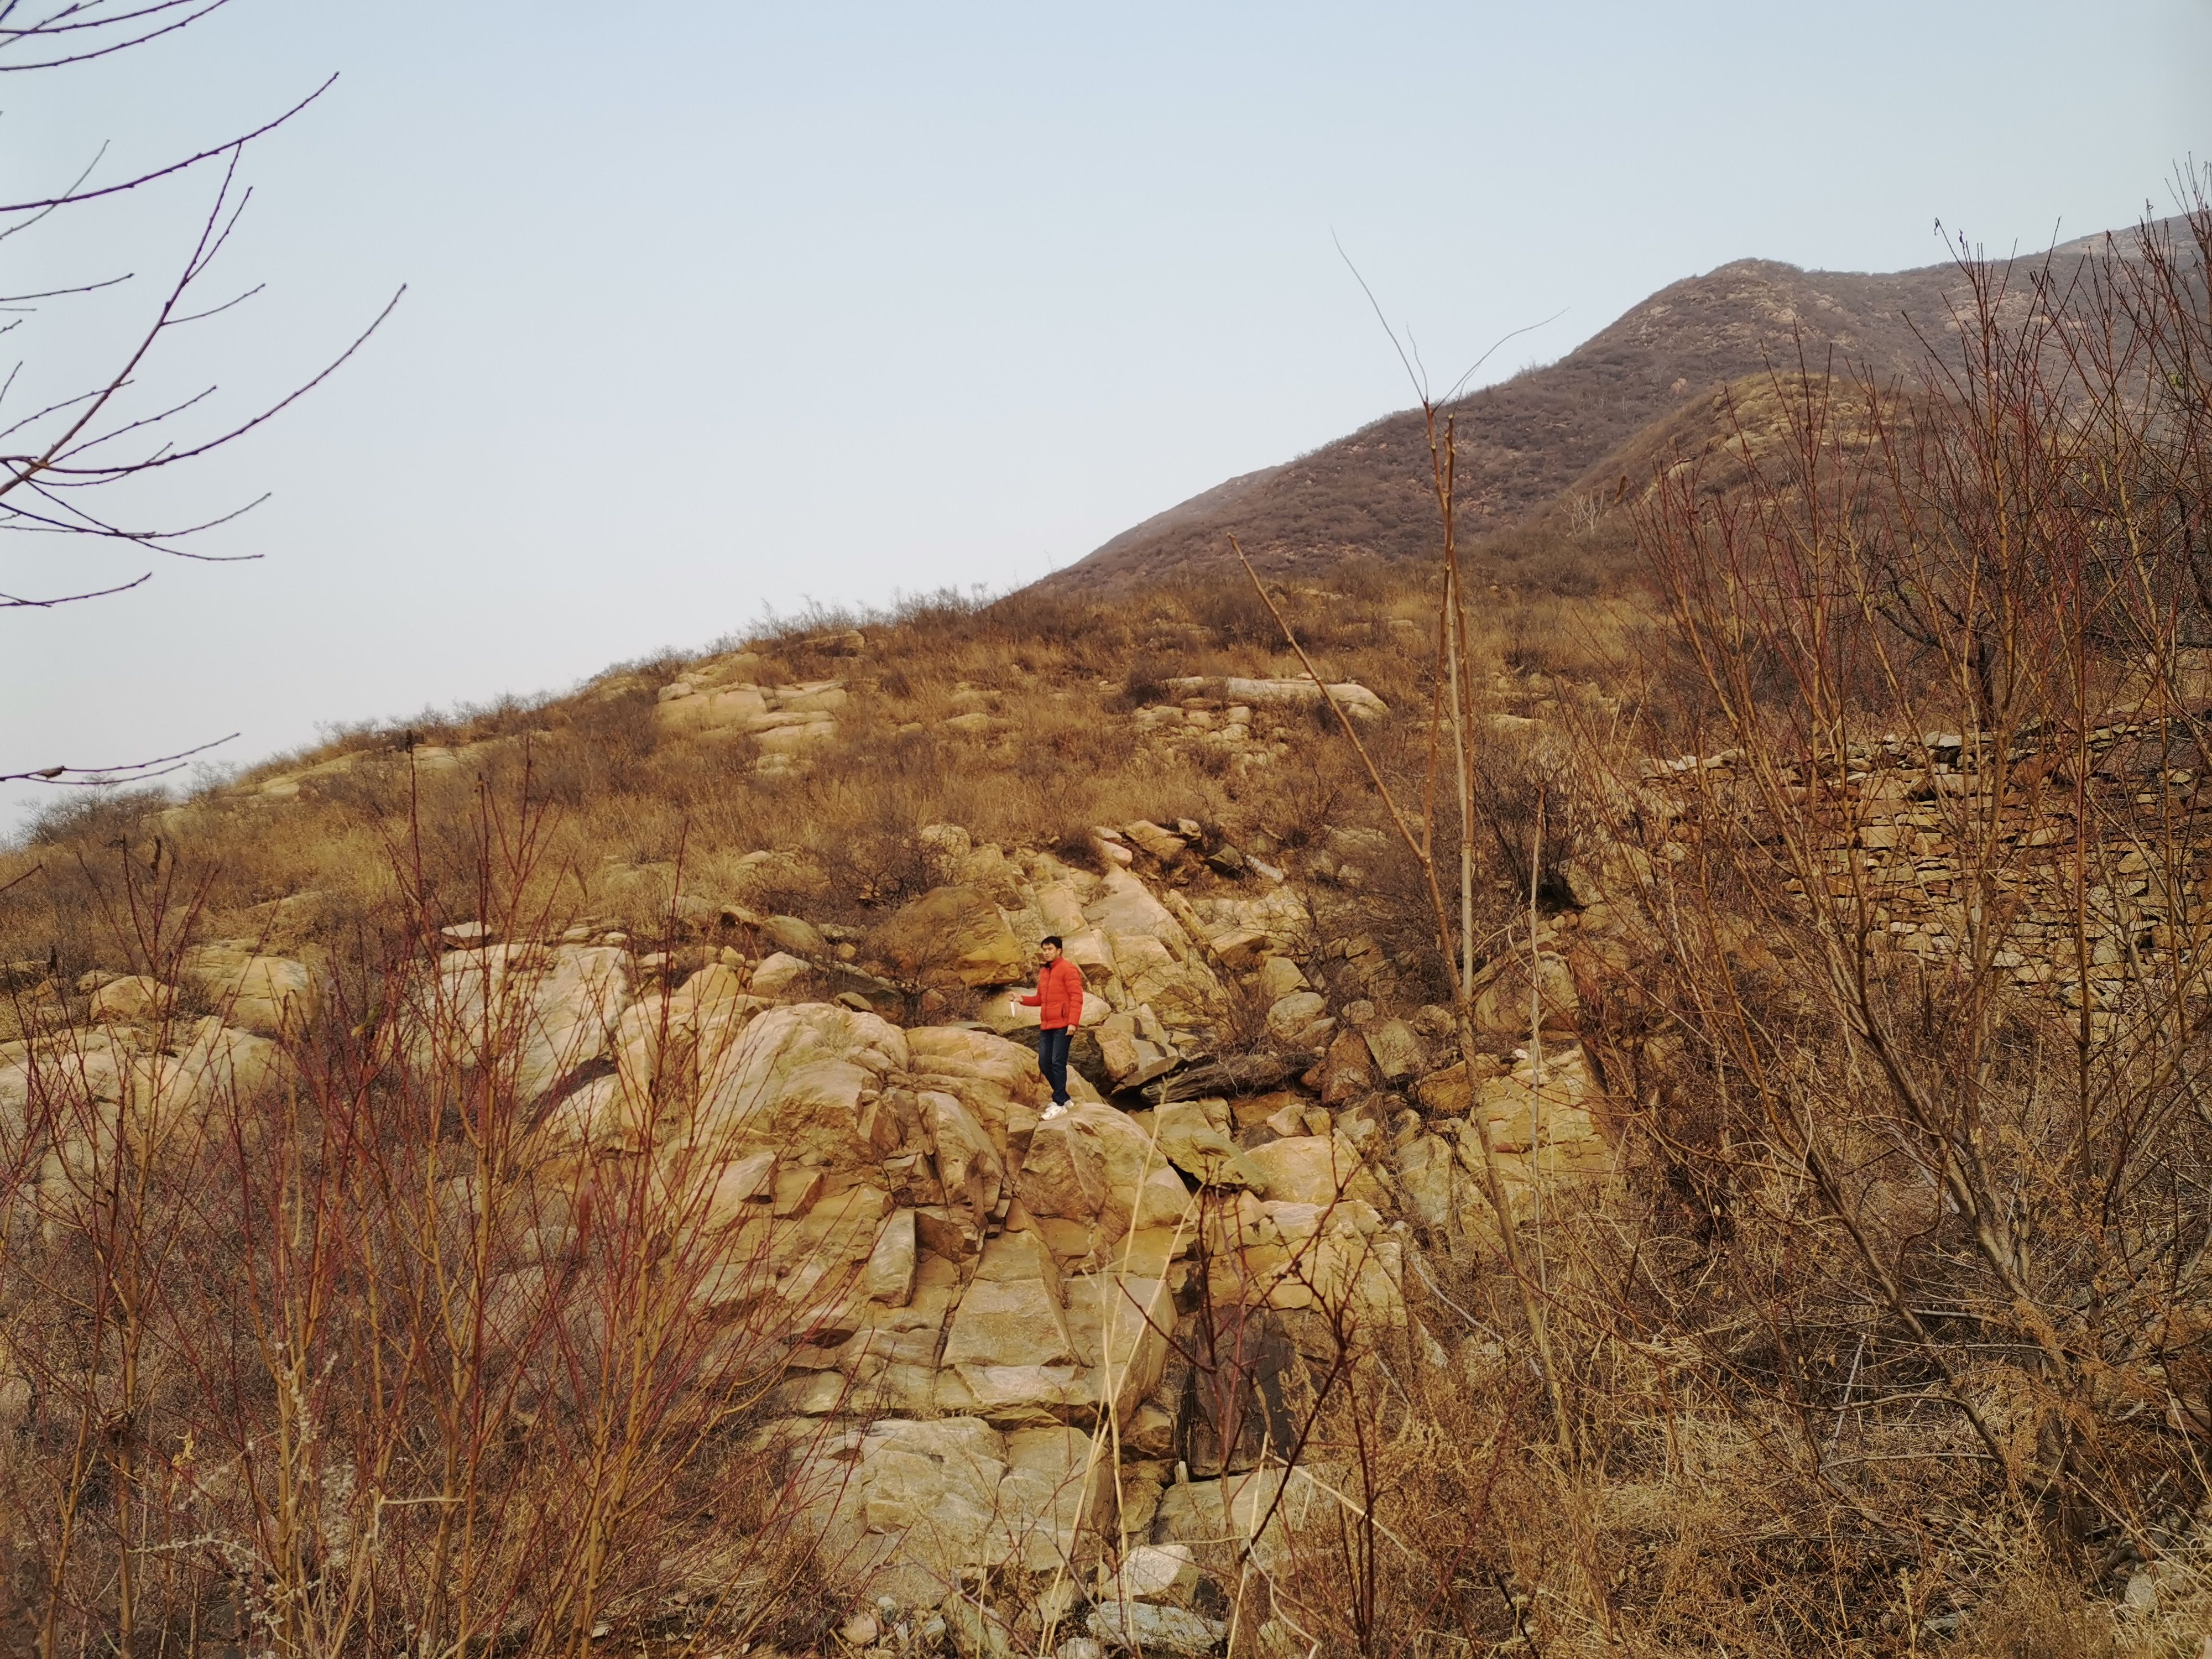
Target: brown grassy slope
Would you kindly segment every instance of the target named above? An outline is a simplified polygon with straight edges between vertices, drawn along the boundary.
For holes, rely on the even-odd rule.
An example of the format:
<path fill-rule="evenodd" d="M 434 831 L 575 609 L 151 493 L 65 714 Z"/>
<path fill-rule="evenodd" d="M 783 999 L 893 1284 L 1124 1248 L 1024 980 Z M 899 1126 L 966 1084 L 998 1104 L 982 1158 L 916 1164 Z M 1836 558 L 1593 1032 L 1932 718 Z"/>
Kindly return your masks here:
<path fill-rule="evenodd" d="M 1005 845 L 1083 847 L 1089 825 L 1186 817 L 1216 825 L 1247 846 L 1293 848 L 1382 816 L 1330 722 L 1288 713 L 1262 721 L 1290 743 L 1280 763 L 1240 769 L 1225 750 L 1200 747 L 1164 757 L 1143 747 L 1132 713 L 1177 675 L 1296 676 L 1300 665 L 1243 575 L 1195 574 L 1145 588 L 1061 596 L 1035 589 L 985 605 L 934 599 L 870 618 L 857 656 L 811 640 L 833 617 L 749 640 L 742 677 L 771 684 L 840 678 L 854 698 L 833 740 L 791 775 L 762 775 L 752 739 L 687 738 L 655 718 L 659 689 L 736 653 L 733 647 L 611 668 L 572 694 L 355 729 L 313 749 L 276 757 L 182 804 L 144 793 L 73 797 L 0 858 L 0 883 L 36 865 L 41 872 L 0 895 L 0 963 L 55 959 L 65 981 L 86 969 L 132 967 L 114 951 L 113 884 L 121 860 L 182 868 L 187 888 L 205 892 L 202 933 L 258 936 L 276 901 L 312 892 L 315 904 L 283 917 L 337 948 L 416 882 L 437 889 L 455 921 L 473 915 L 482 813 L 545 811 L 545 868 L 564 871 L 557 909 L 657 933 L 673 887 L 708 900 L 738 899 L 859 927 L 928 884 L 915 831 L 945 821 Z M 1489 586 L 1475 613 L 1479 679 L 1501 672 L 1605 686 L 1631 710 L 1662 726 L 1685 689 L 1650 675 L 1649 604 L 1555 592 L 1542 571 L 1573 563 L 1621 569 L 1633 560 L 1632 516 L 1608 495 L 1602 511 L 1581 515 L 1563 501 L 1490 544 Z M 1432 691 L 1434 565 L 1432 558 L 1345 560 L 1289 583 L 1288 613 L 1327 676 L 1362 681 L 1407 717 L 1376 737 L 1417 799 L 1426 757 L 1416 738 Z M 1705 457 L 1721 488 L 1741 485 L 1727 451 L 1740 434 L 1770 442 L 1782 416 L 1766 375 L 1680 407 L 1609 458 L 1643 485 L 1676 459 Z M 823 890 L 778 889 L 791 866 L 741 870 L 739 860 L 764 850 L 799 854 Z M 408 740 L 457 752 L 459 769 L 409 776 Z M 1432 524 L 1408 546 L 1432 554 Z"/>
<path fill-rule="evenodd" d="M 1091 824 L 1187 817 L 1220 826 L 1250 848 L 1295 848 L 1346 825 L 1380 819 L 1340 734 L 1309 713 L 1268 713 L 1255 732 L 1285 751 L 1262 765 L 1239 765 L 1227 750 L 1200 744 L 1168 755 L 1144 748 L 1133 712 L 1178 675 L 1296 675 L 1299 666 L 1241 578 L 1074 602 L 1026 594 L 981 608 L 939 602 L 870 621 L 858 654 L 836 654 L 793 634 L 755 639 L 741 676 L 773 684 L 839 678 L 853 695 L 835 736 L 790 775 L 763 775 L 750 737 L 685 737 L 655 718 L 656 692 L 710 656 L 617 669 L 566 697 L 352 732 L 313 750 L 279 758 L 179 805 L 143 794 L 74 799 L 0 858 L 0 883 L 37 866 L 38 873 L 0 894 L 0 960 L 44 965 L 51 951 L 64 984 L 88 968 L 131 969 L 114 925 L 121 866 L 179 872 L 185 889 L 204 894 L 198 934 L 252 937 L 276 922 L 286 945 L 319 940 L 335 949 L 402 911 L 401 894 L 419 884 L 453 921 L 476 915 L 484 824 L 542 811 L 538 868 L 552 878 L 544 902 L 561 922 L 584 917 L 658 936 L 672 889 L 862 928 L 931 883 L 914 832 L 937 821 L 963 824 L 981 842 L 1083 850 Z M 1328 675 L 1361 680 L 1407 715 L 1377 739 L 1419 767 L 1418 726 L 1428 706 L 1432 613 L 1424 568 L 1350 566 L 1290 594 L 1290 613 Z M 1490 669 L 1513 656 L 1593 678 L 1589 627 L 1549 601 L 1520 620 L 1491 617 Z M 458 752 L 457 767 L 410 777 L 405 739 Z M 273 903 L 305 892 L 315 902 L 278 915 Z M 740 863 L 763 851 L 793 854 L 796 861 Z"/>
<path fill-rule="evenodd" d="M 1917 368 L 1945 330 L 1959 275 L 1951 264 L 1882 275 L 1808 271 L 1776 262 L 1747 258 L 1662 289 L 1560 361 L 1474 393 L 1456 403 L 1462 532 L 1471 542 L 1512 532 L 1544 517 L 1570 518 L 1574 503 L 1638 471 L 1646 429 L 1728 383 L 1776 368 L 1852 369 L 1885 379 Z M 1291 462 L 1234 478 L 1134 526 L 1038 586 L 1062 594 L 1109 592 L 1174 570 L 1207 571 L 1225 562 L 1231 532 L 1267 569 L 1283 574 L 1322 569 L 1349 554 L 1395 560 L 1430 552 L 1436 532 L 1425 441 L 1417 411 L 1391 415 Z M 1522 564 L 1523 578 L 1568 591 L 1587 591 L 1620 565 L 1585 548 L 1548 546 L 1537 562 L 1509 540 L 1488 550 Z M 2103 241 L 2099 237 L 2053 250 L 2053 266 L 2063 278 Z"/>

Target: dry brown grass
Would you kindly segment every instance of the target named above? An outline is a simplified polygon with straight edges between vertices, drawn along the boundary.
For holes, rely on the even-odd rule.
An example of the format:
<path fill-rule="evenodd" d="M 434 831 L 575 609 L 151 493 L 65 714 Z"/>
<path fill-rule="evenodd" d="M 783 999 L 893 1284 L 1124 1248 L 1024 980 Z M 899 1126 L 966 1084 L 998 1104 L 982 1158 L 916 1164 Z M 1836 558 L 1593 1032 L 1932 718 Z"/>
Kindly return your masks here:
<path fill-rule="evenodd" d="M 1936 973 L 1876 950 L 1860 916 L 1804 902 L 1829 886 L 1825 834 L 1805 807 L 1837 732 L 1988 730 L 2087 756 L 2117 637 L 2172 672 L 2204 609 L 2185 537 L 2136 617 L 2117 598 L 2089 624 L 2053 615 L 2046 575 L 2084 547 L 2075 422 L 2043 423 L 2024 369 L 2006 433 L 2064 447 L 2018 544 L 2061 527 L 2050 557 L 1993 574 L 1980 561 L 2003 536 L 1905 538 L 1873 568 L 1863 542 L 1799 533 L 1827 467 L 1863 483 L 1864 443 L 1810 444 L 1811 472 L 1760 495 L 1751 466 L 1717 496 L 1687 474 L 1644 503 L 1673 612 L 1638 598 L 1478 593 L 1468 627 L 1475 958 L 1514 947 L 1548 913 L 1581 988 L 1581 1036 L 1608 1091 L 1619 1158 L 1608 1181 L 1489 1235 L 1478 1204 L 1401 1235 L 1416 1322 L 1348 1352 L 1342 1331 L 1281 1323 L 1305 1376 L 1302 1499 L 1278 1554 L 1213 1556 L 1243 1654 L 1333 1654 L 2188 1656 L 2212 1626 L 2203 1425 L 2206 1355 L 2202 929 L 2130 981 L 2142 1019 L 2100 1027 L 2021 991 L 1991 953 L 1964 950 Z M 117 1519 L 116 1492 L 152 1492 L 161 1433 L 281 1437 L 292 1398 L 247 1290 L 312 1282 L 338 1399 L 320 1433 L 412 1432 L 418 1486 L 451 1481 L 434 1454 L 465 1455 L 501 1513 L 472 1565 L 523 1644 L 578 1649 L 594 1619 L 534 1559 L 562 1497 L 513 1442 L 393 1411 L 333 1334 L 361 1317 L 362 1284 L 397 1286 L 369 1352 L 398 1352 L 407 1319 L 478 1309 L 485 1273 L 408 1291 L 399 1224 L 434 1239 L 453 1218 L 414 1197 L 382 1198 L 331 1147 L 348 1134 L 425 1193 L 469 1156 L 472 1078 L 376 1074 L 378 1005 L 439 923 L 483 916 L 522 938 L 586 917 L 651 942 L 674 928 L 678 890 L 861 927 L 939 878 L 917 832 L 950 821 L 983 841 L 1085 855 L 1089 825 L 1187 817 L 1297 870 L 1316 912 L 1310 965 L 1337 1000 L 1440 1000 L 1450 980 L 1423 855 L 1461 842 L 1455 791 L 1434 728 L 1437 586 L 1411 565 L 1350 564 L 1287 589 L 1283 616 L 1328 678 L 1361 680 L 1399 712 L 1366 734 L 1376 775 L 1429 830 L 1420 850 L 1391 841 L 1362 760 L 1323 711 L 1255 720 L 1279 759 L 1240 767 L 1222 746 L 1148 740 L 1133 717 L 1181 676 L 1295 675 L 1299 663 L 1251 589 L 1201 580 L 1091 604 L 1030 593 L 986 605 L 938 595 L 883 617 L 809 616 L 708 653 L 616 669 L 573 695 L 350 732 L 185 805 L 94 796 L 39 822 L 1 866 L 0 942 L 20 1022 L 82 1014 L 73 977 L 88 966 L 163 971 L 191 937 L 244 935 L 329 960 L 343 1014 L 301 1054 L 308 1130 L 270 1097 L 224 1103 L 232 1136 L 172 1188 L 82 1187 L 68 1218 L 100 1248 L 58 1255 L 19 1226 L 0 1307 L 48 1382 L 0 1473 L 43 1504 L 33 1571 L 87 1637 L 117 1627 L 123 1538 L 182 1541 L 200 1511 L 148 1503 Z M 703 1579 L 748 1585 L 750 1635 L 798 1650 L 827 1640 L 822 1617 L 769 1618 L 808 1564 L 769 1550 L 732 1565 L 717 1550 L 778 1500 L 759 1461 L 682 1413 L 651 1455 L 653 1548 L 605 1538 L 605 1607 L 643 1631 L 644 1609 Z M 742 647 L 761 683 L 843 678 L 854 696 L 834 738 L 788 774 L 763 774 L 751 739 L 671 737 L 654 712 L 660 685 Z M 218 1519 L 252 1543 L 260 1581 L 164 1565 L 166 1607 L 331 1613 L 332 1579 L 300 1544 L 308 1505 L 245 1493 Z M 2128 836 L 2145 887 L 2202 891 L 2202 836 L 2084 787 L 2073 809 Z M 1960 881 L 2014 891 L 2015 843 L 1973 833 L 2005 790 L 1929 787 Z M 1686 805 L 1644 787 L 1633 746 L 1697 742 L 1723 721 L 1738 769 Z M 271 1169 L 313 1179 L 358 1231 L 305 1280 L 279 1226 L 308 1213 Z M 392 1559 L 383 1591 L 451 1627 L 434 1524 Z M 1958 464 L 1900 426 L 1887 453 L 1958 523 L 1977 501 Z M 116 1384 L 112 1350 L 221 1355 L 226 1407 L 185 1363 Z M 607 1424 L 605 1387 L 533 1406 L 576 1452 Z M 1859 581 L 1857 628 L 1821 633 L 1790 605 Z M 1823 583 L 1772 583 L 1779 553 L 1829 549 Z M 1407 1145 L 1425 1126 L 1387 1094 L 1354 1106 Z M 1571 866 L 1608 882 L 1613 932 L 1578 909 Z M 2030 641 L 2009 690 L 1984 666 L 1990 633 Z M 2085 960 L 2095 859 L 2085 845 L 2069 928 Z M 446 1370 L 477 1390 L 517 1388 L 495 1352 Z M 1224 1019 L 1224 1047 L 1257 1042 L 1264 1010 L 1248 997 Z M 2163 465 L 2172 425 L 2151 425 L 2120 461 Z M 411 770 L 408 747 L 465 749 L 456 770 Z M 113 1535 L 70 1559 L 59 1534 L 75 1517 Z M 548 1300 L 525 1331 L 551 1341 L 575 1310 Z M 1929 593 L 1963 595 L 1951 637 L 1932 623 Z M 1893 486 L 1852 498 L 1869 515 L 1917 499 Z M 1992 897 L 1959 935 L 1994 944 Z M 2183 713 L 2188 743 L 2211 756 L 2200 711 Z M 1834 388 L 1790 382 L 1785 412 Z M 607 1271 L 642 1259 L 616 1230 Z M 649 1286 L 615 1313 L 654 1318 Z M 291 775 L 295 797 L 249 793 Z"/>
<path fill-rule="evenodd" d="M 1230 583 L 1204 583 L 1094 605 L 1020 595 L 984 605 L 940 596 L 881 617 L 813 616 L 741 643 L 761 659 L 749 674 L 769 684 L 842 677 L 854 694 L 836 738 L 797 774 L 760 776 L 750 741 L 672 738 L 654 720 L 654 692 L 701 658 L 668 658 L 609 672 L 572 695 L 349 731 L 313 750 L 271 760 L 161 816 L 167 801 L 148 792 L 75 796 L 36 820 L 0 864 L 0 880 L 40 870 L 0 897 L 0 959 L 54 958 L 64 984 L 91 966 L 121 969 L 101 917 L 123 865 L 181 872 L 216 934 L 257 935 L 277 920 L 259 907 L 301 893 L 316 900 L 286 915 L 280 945 L 348 942 L 381 932 L 399 903 L 393 854 L 420 839 L 430 904 L 459 918 L 472 904 L 483 800 L 545 810 L 545 867 L 568 915 L 657 933 L 673 884 L 706 896 L 803 907 L 816 920 L 858 923 L 927 884 L 913 835 L 928 823 L 959 823 L 981 841 L 1082 851 L 1090 825 L 1185 817 L 1289 847 L 1317 843 L 1327 830 L 1377 821 L 1341 740 L 1322 719 L 1283 714 L 1291 753 L 1276 767 L 1237 771 L 1218 750 L 1140 753 L 1130 713 L 1178 675 L 1294 676 L 1297 659 L 1260 629 L 1266 610 Z M 1357 564 L 1286 596 L 1295 625 L 1329 674 L 1361 680 L 1396 708 L 1419 714 L 1429 696 L 1431 601 L 1414 571 Z M 1540 602 L 1492 614 L 1489 672 L 1503 670 L 1515 651 L 1557 673 L 1592 678 L 1619 643 L 1615 613 Z M 763 849 L 798 854 L 820 877 L 798 890 L 738 870 L 738 860 Z M 254 795 L 258 784 L 348 755 L 363 758 L 356 771 L 307 778 L 289 800 Z M 409 742 L 469 750 L 459 771 L 409 775 Z M 866 647 L 849 656 L 808 642 L 849 621 L 866 627 Z M 1394 764 L 1416 774 L 1426 761 L 1418 735 L 1400 737 Z M 945 722 L 980 708 L 990 727 L 966 732 Z"/>

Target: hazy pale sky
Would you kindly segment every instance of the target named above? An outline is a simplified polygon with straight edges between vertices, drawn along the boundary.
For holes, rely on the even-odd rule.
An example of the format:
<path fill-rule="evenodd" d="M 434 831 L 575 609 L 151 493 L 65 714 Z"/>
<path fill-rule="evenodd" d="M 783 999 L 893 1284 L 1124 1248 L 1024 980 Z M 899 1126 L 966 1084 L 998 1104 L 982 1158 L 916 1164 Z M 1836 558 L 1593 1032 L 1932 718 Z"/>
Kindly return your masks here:
<path fill-rule="evenodd" d="M 804 602 L 886 601 L 896 590 L 1022 584 L 1223 477 L 1289 458 L 1408 401 L 1401 370 L 1331 242 L 1339 239 L 1445 382 L 1501 332 L 1561 312 L 1492 361 L 1496 374 L 1563 354 L 1656 287 L 1746 255 L 1838 270 L 1897 270 L 1942 258 L 1936 221 L 2002 252 L 2168 212 L 2176 165 L 2212 158 L 2212 0 L 1792 4 L 908 6 L 575 5 L 563 0 L 240 0 L 175 39 L 76 70 L 0 80 L 0 189 L 13 201 L 62 186 L 106 143 L 97 182 L 244 131 L 338 72 L 324 100 L 246 158 L 254 201 L 220 269 L 268 290 L 149 367 L 148 395 L 221 384 L 215 406 L 240 410 L 318 366 L 405 283 L 408 295 L 365 353 L 279 422 L 140 504 L 185 515 L 274 494 L 201 550 L 262 557 L 225 566 L 152 560 L 153 582 L 115 600 L 0 616 L 0 769 L 123 761 L 239 730 L 235 763 L 313 741 L 319 726 L 567 686 L 615 660 L 703 642 Z M 26 365 L 13 404 L 84 369 L 155 301 L 216 180 L 208 168 L 0 245 L 6 293 L 137 272 L 134 282 L 39 314 L 0 343 Z M 148 559 L 0 551 L 0 590 L 38 592 L 137 574 Z"/>

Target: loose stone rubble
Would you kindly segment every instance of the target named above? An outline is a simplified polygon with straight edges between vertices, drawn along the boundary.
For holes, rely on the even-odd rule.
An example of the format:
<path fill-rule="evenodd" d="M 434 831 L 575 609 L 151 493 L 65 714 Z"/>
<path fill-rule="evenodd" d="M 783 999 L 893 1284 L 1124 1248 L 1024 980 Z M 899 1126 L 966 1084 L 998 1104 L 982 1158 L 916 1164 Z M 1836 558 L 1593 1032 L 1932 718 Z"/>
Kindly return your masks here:
<path fill-rule="evenodd" d="M 1988 967 L 2021 987 L 2087 1012 L 2094 1030 L 2102 1031 L 2136 987 L 2171 975 L 2203 949 L 2203 901 L 2212 888 L 2203 852 L 2212 841 L 2212 803 L 2183 722 L 2118 720 L 2088 732 L 2078 800 L 2068 757 L 2024 741 L 2000 757 L 1986 736 L 1940 732 L 1877 738 L 1851 745 L 1832 766 L 1786 768 L 1778 780 L 1817 829 L 1820 896 L 1855 912 L 1862 902 L 1874 949 L 1939 963 L 1955 958 L 1978 933 L 1990 949 Z M 1741 754 L 1727 751 L 1647 763 L 1642 774 L 1652 818 L 1673 822 L 1673 839 L 1692 836 L 1698 817 L 1743 789 Z"/>

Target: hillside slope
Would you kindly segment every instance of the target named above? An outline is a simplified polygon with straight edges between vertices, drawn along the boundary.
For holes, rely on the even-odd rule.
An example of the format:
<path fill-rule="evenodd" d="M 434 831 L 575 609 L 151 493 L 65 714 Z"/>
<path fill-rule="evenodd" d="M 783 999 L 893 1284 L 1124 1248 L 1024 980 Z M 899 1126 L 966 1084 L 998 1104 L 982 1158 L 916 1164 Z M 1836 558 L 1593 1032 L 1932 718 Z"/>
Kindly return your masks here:
<path fill-rule="evenodd" d="M 1949 263 L 1890 275 L 1810 271 L 1778 262 L 1745 258 L 1661 289 L 1559 362 L 1477 392 L 1456 402 L 1463 533 L 1471 539 L 1520 527 L 1573 487 L 1609 476 L 1606 464 L 1650 427 L 1723 385 L 1772 367 L 1854 369 L 1885 378 L 1909 371 L 1946 331 L 1960 276 Z M 1092 596 L 1225 561 L 1231 533 L 1268 570 L 1310 574 L 1350 554 L 1397 558 L 1431 550 L 1435 530 L 1426 447 L 1419 411 L 1399 411 L 1287 463 L 1232 478 L 1133 526 L 1039 585 L 1048 592 Z M 2057 246 L 2050 255 L 2062 279 L 2106 242 L 2101 235 Z"/>

